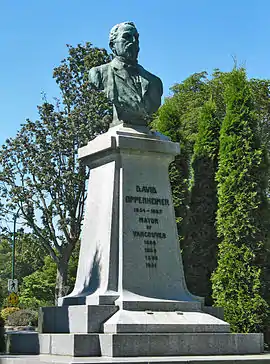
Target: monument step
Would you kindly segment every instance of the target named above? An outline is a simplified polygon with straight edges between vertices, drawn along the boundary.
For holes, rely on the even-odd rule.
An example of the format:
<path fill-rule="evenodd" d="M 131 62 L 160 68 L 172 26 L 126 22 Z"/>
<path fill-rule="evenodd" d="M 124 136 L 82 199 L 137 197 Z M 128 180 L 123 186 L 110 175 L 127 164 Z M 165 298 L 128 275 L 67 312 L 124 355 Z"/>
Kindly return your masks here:
<path fill-rule="evenodd" d="M 62 355 L 75 357 L 79 356 L 83 357 L 88 356 L 94 356 L 98 357 L 101 356 L 99 338 L 99 334 L 39 334 L 36 332 L 27 333 L 17 332 L 8 332 L 6 335 L 7 338 L 6 343 L 6 349 L 7 353 L 21 355 L 29 354 L 34 355 L 42 354 L 47 355 Z"/>
<path fill-rule="evenodd" d="M 31 331 L 25 331 L 21 332 L 15 331 L 7 331 L 5 335 L 6 337 L 6 352 L 10 354 L 18 354 L 16 355 L 29 354 L 35 355 L 39 354 L 39 337 L 37 332 Z M 2 363 L 1 359 L 0 358 L 0 363 Z"/>
<path fill-rule="evenodd" d="M 209 332 L 214 333 L 219 332 L 226 333 L 230 333 L 230 326 L 228 323 L 206 313 L 200 312 L 185 312 L 179 311 L 171 312 L 149 311 L 135 311 L 119 310 L 103 324 L 103 329 L 104 333 L 168 333 Z"/>
<path fill-rule="evenodd" d="M 258 354 L 263 352 L 263 334 L 254 333 L 250 334 L 210 333 L 143 333 L 107 334 L 41 334 L 33 333 L 29 334 L 21 333 L 7 333 L 8 353 L 21 355 L 25 354 L 62 355 L 74 357 L 161 357 L 168 356 L 172 357 L 183 355 L 227 355 Z"/>
<path fill-rule="evenodd" d="M 134 303 L 133 309 L 142 309 L 142 311 L 135 311 L 134 314 L 130 313 L 129 316 L 133 315 L 132 323 L 140 323 L 144 326 L 148 323 L 155 323 L 154 327 L 149 327 L 148 331 L 138 325 L 131 330 L 119 332 L 178 332 L 180 330 L 172 328 L 177 322 L 188 323 L 189 318 L 193 317 L 189 323 L 189 327 L 185 330 L 181 329 L 181 332 L 186 332 L 195 331 L 192 327 L 194 319 L 200 319 L 201 326 L 196 330 L 201 332 L 208 331 L 229 332 L 228 324 L 222 321 L 224 325 L 221 325 L 221 321 L 215 318 L 223 319 L 222 312 L 219 308 L 203 307 L 203 309 L 206 313 L 198 310 L 202 305 L 198 302 L 167 302 L 165 301 L 157 302 L 146 301 L 141 303 L 141 302 Z M 39 333 L 89 333 L 94 332 L 99 333 L 103 333 L 103 324 L 115 314 L 119 310 L 119 306 L 111 305 L 70 305 L 72 306 L 50 307 L 46 307 L 40 308 L 39 319 Z M 213 323 L 217 326 L 216 330 L 213 329 Z M 153 312 L 152 319 L 148 316 Z M 155 311 L 146 309 L 152 307 Z M 163 326 L 158 329 L 157 324 Z M 212 316 L 205 314 L 210 312 Z M 112 332 L 118 332 L 114 328 Z M 139 321 L 142 316 L 143 322 Z M 212 327 L 206 327 L 207 325 L 212 325 Z M 145 321 L 147 316 L 149 321 Z M 168 321 L 169 317 L 171 317 L 171 321 Z M 128 325 L 131 323 L 129 318 Z M 203 330 L 202 323 L 205 327 Z M 205 321 L 206 317 L 209 320 Z"/>
<path fill-rule="evenodd" d="M 99 334 L 39 334 L 39 350 L 40 354 L 63 355 L 76 357 L 95 356 L 101 356 L 99 338 Z"/>
<path fill-rule="evenodd" d="M 46 307 L 40 308 L 39 315 L 39 333 L 81 333 L 102 332 L 102 324 L 114 314 L 119 309 L 118 306 L 110 305 L 91 305 L 87 306 L 81 305 L 71 305 L 73 306 L 51 307 Z"/>
<path fill-rule="evenodd" d="M 140 296 L 137 300 L 133 300 L 123 299 L 122 302 L 119 298 L 115 303 L 122 307 L 123 310 L 134 311 L 143 311 L 147 310 L 158 311 L 202 311 L 203 305 L 202 301 L 182 301 L 156 300 L 148 300 L 144 296 L 142 300 Z"/>
<path fill-rule="evenodd" d="M 100 334 L 101 356 L 118 357 L 132 357 L 143 356 L 148 357 L 161 356 L 200 355 L 257 354 L 263 352 L 263 335 L 256 333 L 248 334 L 214 333 L 168 333 L 158 334 L 154 333 L 142 334 L 129 334 Z"/>

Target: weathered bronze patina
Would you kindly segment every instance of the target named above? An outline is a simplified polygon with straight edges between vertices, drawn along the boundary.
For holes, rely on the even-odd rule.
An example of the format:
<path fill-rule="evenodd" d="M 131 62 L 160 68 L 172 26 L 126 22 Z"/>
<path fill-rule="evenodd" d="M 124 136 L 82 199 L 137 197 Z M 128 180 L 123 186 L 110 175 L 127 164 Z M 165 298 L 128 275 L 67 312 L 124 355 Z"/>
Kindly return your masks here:
<path fill-rule="evenodd" d="M 163 91 L 162 82 L 158 77 L 145 70 L 137 61 L 139 50 L 139 35 L 133 22 L 126 22 L 115 25 L 112 29 L 109 36 L 110 42 L 109 44 L 115 58 L 110 63 L 92 68 L 89 73 L 89 79 L 99 90 L 103 90 L 113 105 L 113 126 L 123 122 L 132 125 L 142 125 L 146 126 L 151 119 L 152 114 L 157 111 L 161 103 L 161 98 Z"/>

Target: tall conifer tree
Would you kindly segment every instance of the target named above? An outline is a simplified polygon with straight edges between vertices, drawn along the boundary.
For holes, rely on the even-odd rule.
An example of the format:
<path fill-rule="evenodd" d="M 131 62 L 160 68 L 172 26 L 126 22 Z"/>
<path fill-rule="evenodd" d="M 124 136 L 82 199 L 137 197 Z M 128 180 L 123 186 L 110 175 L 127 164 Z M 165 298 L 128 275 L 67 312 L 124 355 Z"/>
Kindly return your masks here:
<path fill-rule="evenodd" d="M 235 69 L 228 75 L 227 86 L 225 91 L 226 115 L 222 125 L 220 139 L 219 168 L 216 178 L 218 185 L 218 197 L 217 230 L 221 240 L 219 247 L 218 266 L 212 277 L 213 287 L 213 296 L 217 305 L 224 307 L 226 320 L 230 323 L 233 330 L 240 332 L 251 332 L 262 331 L 267 321 L 268 306 L 266 300 L 266 293 L 264 289 L 264 273 L 267 259 L 265 246 L 267 235 L 267 227 L 269 220 L 266 192 L 267 184 L 267 164 L 264 151 L 257 135 L 257 120 L 255 116 L 251 91 L 244 69 Z"/>
<path fill-rule="evenodd" d="M 220 123 L 217 117 L 217 112 L 215 103 L 211 100 L 204 104 L 201 114 L 198 121 L 198 133 L 194 149 L 192 161 L 193 178 L 191 192 L 189 215 L 185 238 L 183 242 L 183 254 L 185 271 L 188 288 L 193 293 L 206 298 L 206 304 L 212 304 L 211 275 L 216 266 L 216 256 L 218 240 L 215 225 L 217 203 L 215 174 L 217 167 L 217 159 L 219 144 L 219 137 Z"/>

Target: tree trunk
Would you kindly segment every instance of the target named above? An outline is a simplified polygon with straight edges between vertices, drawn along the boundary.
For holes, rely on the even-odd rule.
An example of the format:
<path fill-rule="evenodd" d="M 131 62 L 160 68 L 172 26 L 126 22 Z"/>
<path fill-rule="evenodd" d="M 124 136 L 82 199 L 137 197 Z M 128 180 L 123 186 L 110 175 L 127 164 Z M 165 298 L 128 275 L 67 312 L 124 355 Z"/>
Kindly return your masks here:
<path fill-rule="evenodd" d="M 64 257 L 62 257 L 57 265 L 56 285 L 55 290 L 55 303 L 57 306 L 58 298 L 65 296 L 68 292 L 69 288 L 67 285 L 68 273 L 68 259 L 64 259 Z"/>
<path fill-rule="evenodd" d="M 58 302 L 58 298 L 60 298 L 67 295 L 69 291 L 70 287 L 66 284 L 68 284 L 68 271 L 69 261 L 73 251 L 76 244 L 75 238 L 72 242 L 64 246 L 62 246 L 62 249 L 61 254 L 57 262 L 57 273 L 56 277 L 55 298 L 55 303 L 57 306 Z"/>

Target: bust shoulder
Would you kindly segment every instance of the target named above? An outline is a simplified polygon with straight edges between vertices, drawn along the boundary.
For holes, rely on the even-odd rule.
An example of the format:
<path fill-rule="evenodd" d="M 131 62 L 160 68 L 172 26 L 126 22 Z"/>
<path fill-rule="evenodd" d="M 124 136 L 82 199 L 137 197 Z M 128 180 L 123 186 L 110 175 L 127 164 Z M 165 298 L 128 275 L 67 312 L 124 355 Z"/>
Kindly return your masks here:
<path fill-rule="evenodd" d="M 108 70 L 110 67 L 110 63 L 105 64 L 91 68 L 89 71 L 88 78 L 89 76 L 89 81 L 95 85 L 98 89 L 103 89 L 104 87 L 103 83 L 107 78 Z"/>
<path fill-rule="evenodd" d="M 164 94 L 163 93 L 163 85 L 161 79 L 157 76 L 151 73 L 145 69 L 140 65 L 138 65 L 140 72 L 140 74 L 148 80 L 150 84 L 154 86 L 156 88 L 160 95 Z"/>

